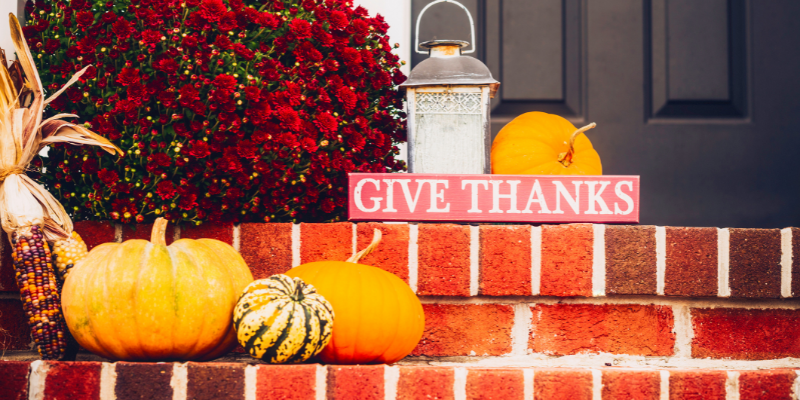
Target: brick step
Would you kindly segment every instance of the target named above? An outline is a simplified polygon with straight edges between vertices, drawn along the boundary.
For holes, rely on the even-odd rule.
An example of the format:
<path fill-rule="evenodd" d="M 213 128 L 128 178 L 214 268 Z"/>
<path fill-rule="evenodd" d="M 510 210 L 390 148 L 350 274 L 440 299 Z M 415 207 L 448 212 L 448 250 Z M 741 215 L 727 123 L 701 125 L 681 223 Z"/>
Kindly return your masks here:
<path fill-rule="evenodd" d="M 185 363 L 19 362 L 0 362 L 0 398 L 5 399 L 142 399 L 290 399 L 303 400 L 342 399 L 379 400 L 394 399 L 413 400 L 420 399 L 585 400 L 626 399 L 649 400 L 671 399 L 740 400 L 767 400 L 796 399 L 800 390 L 800 375 L 793 369 L 743 370 L 697 369 L 550 368 L 498 368 L 410 366 L 363 366 L 281 365 L 222 363 Z"/>

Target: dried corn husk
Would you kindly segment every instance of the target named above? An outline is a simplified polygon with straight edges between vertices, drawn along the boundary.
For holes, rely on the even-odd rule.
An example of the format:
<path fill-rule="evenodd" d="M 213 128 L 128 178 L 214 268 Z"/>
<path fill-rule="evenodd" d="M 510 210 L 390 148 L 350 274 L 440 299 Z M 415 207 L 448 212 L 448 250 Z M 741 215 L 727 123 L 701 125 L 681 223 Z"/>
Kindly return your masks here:
<path fill-rule="evenodd" d="M 4 55 L 0 56 L 0 154 L 0 222 L 4 231 L 8 234 L 36 225 L 44 227 L 45 239 L 50 242 L 66 238 L 72 233 L 72 222 L 62 205 L 40 185 L 25 175 L 25 169 L 42 148 L 50 144 L 64 142 L 77 145 L 90 145 L 99 146 L 111 154 L 123 154 L 120 149 L 104 138 L 79 125 L 61 119 L 78 117 L 70 114 L 60 114 L 43 121 L 42 116 L 44 107 L 80 78 L 88 67 L 76 73 L 64 87 L 45 100 L 41 82 L 18 20 L 14 15 L 10 14 L 11 35 L 18 58 L 9 71 Z"/>

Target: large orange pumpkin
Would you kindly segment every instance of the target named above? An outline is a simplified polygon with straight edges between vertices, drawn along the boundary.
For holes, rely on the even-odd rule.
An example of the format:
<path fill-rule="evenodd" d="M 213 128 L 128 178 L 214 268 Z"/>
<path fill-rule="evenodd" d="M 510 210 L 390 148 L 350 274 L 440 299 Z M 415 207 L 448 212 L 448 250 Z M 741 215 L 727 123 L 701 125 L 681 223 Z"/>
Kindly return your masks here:
<path fill-rule="evenodd" d="M 253 280 L 252 274 L 242 258 L 230 245 L 213 239 L 179 239 L 167 247 L 165 240 L 167 220 L 159 219 L 154 226 L 150 242 L 141 239 L 129 240 L 122 243 L 107 243 L 96 247 L 72 269 L 63 286 L 62 305 L 68 328 L 80 345 L 94 353 L 112 360 L 145 361 L 181 361 L 214 359 L 229 352 L 237 343 L 232 321 L 233 309 L 244 288 Z"/>
<path fill-rule="evenodd" d="M 332 364 L 391 364 L 403 358 L 413 350 L 421 338 L 424 328 L 424 314 L 420 301 L 407 284 L 396 276 L 379 268 L 351 262 L 334 261 L 307 262 L 284 273 L 291 277 L 297 277 L 317 288 L 318 293 L 330 302 L 336 315 L 331 341 L 319 355 L 322 362 Z M 376 238 L 372 245 L 347 261 L 356 261 L 371 250 L 380 239 L 380 231 L 376 231 Z"/>
<path fill-rule="evenodd" d="M 583 132 L 594 127 L 593 123 L 579 129 L 562 117 L 541 112 L 530 112 L 519 116 L 503 127 L 494 140 L 491 151 L 492 174 L 558 175 L 602 175 L 602 167 L 599 155 Z"/>

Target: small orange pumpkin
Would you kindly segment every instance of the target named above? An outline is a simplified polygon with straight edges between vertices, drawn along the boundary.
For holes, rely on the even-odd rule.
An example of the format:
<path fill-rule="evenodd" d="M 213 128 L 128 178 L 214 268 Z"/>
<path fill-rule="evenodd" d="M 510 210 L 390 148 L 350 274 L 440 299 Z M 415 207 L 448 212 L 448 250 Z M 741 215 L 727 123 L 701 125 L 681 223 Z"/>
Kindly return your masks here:
<path fill-rule="evenodd" d="M 416 346 L 422 336 L 424 328 L 424 314 L 420 301 L 408 285 L 395 275 L 376 267 L 355 263 L 374 248 L 380 240 L 380 231 L 376 230 L 372 244 L 346 261 L 324 261 L 307 263 L 289 270 L 286 275 L 299 278 L 315 287 L 318 293 L 330 302 L 336 315 L 331 341 L 319 355 L 322 362 L 329 364 L 391 364 L 408 355 Z"/>
<path fill-rule="evenodd" d="M 597 125 L 593 123 L 576 130 L 572 123 L 557 115 L 540 112 L 530 112 L 519 116 L 503 127 L 494 140 L 491 151 L 492 174 L 557 175 L 602 175 L 602 166 L 600 158 L 589 140 L 583 133 Z"/>

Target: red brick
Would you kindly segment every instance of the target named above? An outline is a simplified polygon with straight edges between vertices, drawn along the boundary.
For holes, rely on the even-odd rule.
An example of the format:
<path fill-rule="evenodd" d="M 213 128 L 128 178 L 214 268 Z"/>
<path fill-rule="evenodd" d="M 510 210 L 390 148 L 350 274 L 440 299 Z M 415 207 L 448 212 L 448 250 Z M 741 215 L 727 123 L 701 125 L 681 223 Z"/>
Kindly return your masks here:
<path fill-rule="evenodd" d="M 367 247 L 371 243 L 374 233 L 374 229 L 380 229 L 382 236 L 381 242 L 376 249 L 359 261 L 360 263 L 377 267 L 394 274 L 408 284 L 408 258 L 409 236 L 409 224 L 401 224 L 361 223 L 357 225 L 357 250 L 361 250 Z"/>
<path fill-rule="evenodd" d="M 666 227 L 666 256 L 664 293 L 669 296 L 708 297 L 717 295 L 718 267 L 718 241 L 716 228 L 688 228 Z"/>
<path fill-rule="evenodd" d="M 692 356 L 696 358 L 728 358 L 750 360 L 775 359 L 787 357 L 800 357 L 800 310 L 774 309 L 745 309 L 716 308 L 712 309 L 691 309 L 694 334 L 692 345 Z"/>
<path fill-rule="evenodd" d="M 729 279 L 732 297 L 761 298 L 780 298 L 781 293 L 781 268 L 780 264 L 781 252 L 781 244 L 780 229 L 730 229 L 730 266 Z"/>
<path fill-rule="evenodd" d="M 522 400 L 524 397 L 524 378 L 522 369 L 470 369 L 468 372 L 466 386 L 466 395 L 467 399 L 483 400 L 513 400 L 517 399 Z"/>
<path fill-rule="evenodd" d="M 453 391 L 454 383 L 454 371 L 452 368 L 434 367 L 404 367 L 400 366 L 399 378 L 397 386 L 397 400 L 416 400 L 421 399 L 444 400 L 454 400 L 454 395 Z"/>
<path fill-rule="evenodd" d="M 282 274 L 292 268 L 291 232 L 292 224 L 288 223 L 242 223 L 240 227 L 240 252 L 256 280 L 263 279 L 275 274 Z"/>
<path fill-rule="evenodd" d="M 470 296 L 470 226 L 448 224 L 418 224 L 418 295 L 465 296 Z"/>
<path fill-rule="evenodd" d="M 173 363 L 139 363 L 117 362 L 115 367 L 116 375 L 115 392 L 117 400 L 152 399 L 171 399 L 173 395 L 173 389 L 170 383 L 172 377 Z"/>
<path fill-rule="evenodd" d="M 573 224 L 569 225 L 542 225 L 541 270 L 541 285 L 540 294 L 544 296 L 592 296 L 593 233 L 593 228 L 591 224 Z"/>
<path fill-rule="evenodd" d="M 100 398 L 100 388 L 101 362 L 50 362 L 45 383 L 44 398 L 48 399 L 59 400 L 84 399 L 88 400 Z"/>
<path fill-rule="evenodd" d="M 11 256 L 12 250 L 11 244 L 9 243 L 7 235 L 3 233 L 0 238 L 2 249 L 0 256 L 0 291 L 5 291 L 20 292 L 16 281 L 14 268 Z"/>
<path fill-rule="evenodd" d="M 329 366 L 327 376 L 327 400 L 347 400 L 351 399 L 368 400 L 384 400 L 384 365 L 378 365 L 376 366 Z"/>
<path fill-rule="evenodd" d="M 480 294 L 491 296 L 508 296 L 512 295 L 531 296 L 531 286 L 531 226 L 500 226 L 482 225 L 480 229 Z"/>
<path fill-rule="evenodd" d="M 181 226 L 180 238 L 195 239 L 203 239 L 201 238 L 215 239 L 231 245 L 233 244 L 233 223 L 227 222 L 223 222 L 207 223 L 209 222 L 198 225 L 191 225 L 185 224 Z"/>
<path fill-rule="evenodd" d="M 791 227 L 792 241 L 792 259 L 791 282 L 791 293 L 792 297 L 800 297 L 800 228 Z"/>
<path fill-rule="evenodd" d="M 654 226 L 622 226 L 606 225 L 605 230 L 605 239 L 606 291 L 607 295 L 655 295 L 657 290 L 655 228 Z"/>
<path fill-rule="evenodd" d="M 761 371 L 744 371 L 740 372 L 739 381 L 739 392 L 741 400 L 790 400 L 795 398 L 792 394 L 792 385 L 797 376 L 796 372 L 792 370 L 763 370 Z"/>
<path fill-rule="evenodd" d="M 591 371 L 585 370 L 536 370 L 534 376 L 534 399 L 539 400 L 592 400 L 593 396 L 592 393 L 593 383 Z"/>
<path fill-rule="evenodd" d="M 627 304 L 613 305 L 568 304 L 540 305 L 532 307 L 533 318 L 529 342 L 529 348 L 535 352 L 553 355 L 562 355 L 604 353 L 650 356 L 668 356 L 673 354 L 675 335 L 672 331 L 673 327 L 673 314 L 669 306 Z"/>
<path fill-rule="evenodd" d="M 86 244 L 88 249 L 90 250 L 100 244 L 111 242 L 115 242 L 115 225 L 109 221 L 79 221 L 74 223 L 74 229 L 81 237 Z"/>
<path fill-rule="evenodd" d="M 660 400 L 660 374 L 656 371 L 637 371 L 615 370 L 604 370 L 602 373 L 602 400 Z"/>
<path fill-rule="evenodd" d="M 693 370 L 685 371 L 670 371 L 669 384 L 669 400 L 726 400 L 726 390 L 725 383 L 727 379 L 727 373 L 723 371 Z"/>
<path fill-rule="evenodd" d="M 205 400 L 228 399 L 233 400 L 245 398 L 245 384 L 244 369 L 246 365 L 241 363 L 189 363 L 187 369 L 187 398 L 194 400 Z"/>
<path fill-rule="evenodd" d="M 0 349 L 5 350 L 26 350 L 30 349 L 32 340 L 27 320 L 21 301 L 16 299 L 0 299 Z"/>
<path fill-rule="evenodd" d="M 0 361 L 0 399 L 13 400 L 28 400 L 28 385 L 30 362 L 12 361 Z"/>
<path fill-rule="evenodd" d="M 150 240 L 152 232 L 153 224 L 130 224 L 128 225 L 122 225 L 122 241 L 125 241 L 133 239 L 137 239 Z M 165 235 L 166 243 L 171 244 L 174 238 L 174 225 L 169 224 Z"/>
<path fill-rule="evenodd" d="M 509 305 L 488 304 L 476 305 L 430 304 L 422 304 L 425 315 L 425 328 L 422 339 L 413 351 L 411 355 L 442 356 L 466 356 L 470 355 L 485 356 L 497 356 L 509 353 L 511 349 L 511 331 L 513 326 L 514 314 L 513 307 Z"/>
<path fill-rule="evenodd" d="M 301 264 L 317 261 L 344 261 L 353 255 L 352 241 L 353 241 L 352 223 L 346 222 L 339 223 L 304 223 L 300 224 L 301 241 L 300 250 Z"/>
<path fill-rule="evenodd" d="M 316 372 L 318 365 L 314 364 L 308 364 L 306 365 L 258 365 L 256 384 L 256 398 L 266 400 L 316 400 Z"/>

